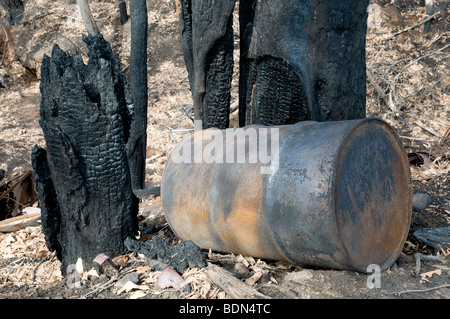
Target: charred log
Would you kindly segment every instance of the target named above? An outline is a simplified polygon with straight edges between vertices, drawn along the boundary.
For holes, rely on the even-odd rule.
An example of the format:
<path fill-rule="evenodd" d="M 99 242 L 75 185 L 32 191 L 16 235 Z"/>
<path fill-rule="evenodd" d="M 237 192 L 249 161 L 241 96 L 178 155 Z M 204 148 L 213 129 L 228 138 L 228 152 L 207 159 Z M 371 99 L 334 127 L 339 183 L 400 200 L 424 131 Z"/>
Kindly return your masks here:
<path fill-rule="evenodd" d="M 141 243 L 130 238 L 126 239 L 125 243 L 130 251 L 142 254 L 147 258 L 147 263 L 155 265 L 151 260 L 158 260 L 163 265 L 161 271 L 167 266 L 171 266 L 180 273 L 184 273 L 188 267 L 195 268 L 206 268 L 205 255 L 192 241 L 186 241 L 182 242 L 177 245 L 170 244 L 168 237 L 164 239 L 157 236 L 155 236 L 150 239 Z"/>
<path fill-rule="evenodd" d="M 51 57 L 44 56 L 42 66 L 40 123 L 46 142 L 46 151 L 35 147 L 32 158 L 38 195 L 41 200 L 42 219 L 47 245 L 62 261 L 62 273 L 66 273 L 67 267 L 81 258 L 86 269 L 94 266 L 93 260 L 97 254 L 102 253 L 113 256 L 126 252 L 124 240 L 135 235 L 137 231 L 137 221 L 138 201 L 132 192 L 130 171 L 128 166 L 126 145 L 129 134 L 130 116 L 127 106 L 125 76 L 120 72 L 118 58 L 114 55 L 108 43 L 99 35 L 83 37 L 89 49 L 89 63 L 85 65 L 80 56 L 72 57 L 55 45 Z"/>

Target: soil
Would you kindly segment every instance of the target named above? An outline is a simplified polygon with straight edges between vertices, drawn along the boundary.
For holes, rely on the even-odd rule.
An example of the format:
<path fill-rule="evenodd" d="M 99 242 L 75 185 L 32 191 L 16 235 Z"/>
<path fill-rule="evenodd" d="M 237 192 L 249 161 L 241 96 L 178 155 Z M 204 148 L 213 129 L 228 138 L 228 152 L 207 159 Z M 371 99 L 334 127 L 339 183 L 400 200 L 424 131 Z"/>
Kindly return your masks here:
<path fill-rule="evenodd" d="M 450 137 L 445 137 L 450 125 L 449 38 L 449 0 L 436 1 L 437 14 L 428 33 L 423 35 L 423 25 L 412 27 L 426 19 L 423 0 L 374 0 L 367 36 L 367 116 L 376 116 L 385 120 L 397 130 L 408 154 L 421 157 L 423 163 L 411 162 L 413 192 L 431 195 L 431 204 L 423 210 L 413 209 L 410 232 L 400 256 L 394 265 L 378 277 L 349 271 L 326 269 L 306 269 L 290 264 L 238 255 L 205 251 L 206 261 L 219 265 L 261 293 L 273 298 L 320 299 L 360 298 L 365 299 L 450 299 L 450 249 L 444 245 L 437 253 L 438 258 L 421 260 L 419 273 L 416 261 L 417 254 L 431 256 L 437 252 L 413 236 L 414 231 L 421 228 L 450 227 Z M 81 286 L 74 285 L 70 278 L 62 278 L 58 259 L 47 248 L 40 226 L 0 234 L 0 298 L 85 298 L 108 299 L 146 298 L 151 299 L 180 298 L 228 298 L 229 294 L 216 286 L 201 268 L 190 268 L 180 275 L 188 282 L 188 289 L 158 288 L 157 282 L 163 270 L 148 265 L 144 256 L 135 252 L 122 256 L 110 256 L 121 271 L 105 265 L 100 276 L 85 272 L 80 275 Z M 32 169 L 30 155 L 34 144 L 46 146 L 39 124 L 39 68 L 43 53 L 50 54 L 54 42 L 73 54 L 80 54 L 87 60 L 86 49 L 80 35 L 86 32 L 79 17 L 65 1 L 25 1 L 25 13 L 20 25 L 16 27 L 7 26 L 8 40 L 0 29 L 0 57 L 6 56 L 0 67 L 0 76 L 8 84 L 9 90 L 0 86 L 0 169 L 5 169 L 8 181 Z M 172 148 L 193 126 L 190 116 L 192 102 L 178 29 L 178 15 L 174 1 L 170 0 L 148 1 L 149 21 L 149 101 L 146 179 L 147 187 L 159 186 L 165 163 Z M 116 0 L 90 1 L 94 16 L 102 33 L 119 56 L 125 73 L 129 71 L 130 21 L 121 26 Z M 153 227 L 154 232 L 149 235 L 168 239 L 176 244 L 177 239 L 166 223 L 160 197 L 154 197 L 141 201 L 139 214 L 141 231 Z M 139 283 L 129 291 L 120 291 L 113 285 L 127 273 L 139 273 Z M 237 100 L 237 74 L 235 74 L 232 103 Z M 231 121 L 235 126 L 238 112 L 233 112 Z M 234 37 L 238 48 L 239 39 L 237 29 Z M 4 11 L 0 11 L 0 17 L 5 22 Z M 2 52 L 5 42 L 7 50 Z"/>

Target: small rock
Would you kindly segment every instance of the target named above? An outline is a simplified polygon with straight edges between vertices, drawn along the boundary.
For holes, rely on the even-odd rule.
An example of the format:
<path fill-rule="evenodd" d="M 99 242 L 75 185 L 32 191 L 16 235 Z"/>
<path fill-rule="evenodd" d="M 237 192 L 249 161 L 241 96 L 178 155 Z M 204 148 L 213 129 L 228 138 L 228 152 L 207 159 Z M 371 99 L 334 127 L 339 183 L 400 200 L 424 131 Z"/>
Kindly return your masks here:
<path fill-rule="evenodd" d="M 421 193 L 417 193 L 413 195 L 412 201 L 412 205 L 413 209 L 420 210 L 422 210 L 428 207 L 431 203 L 431 196 L 427 194 Z"/>
<path fill-rule="evenodd" d="M 250 273 L 249 269 L 243 264 L 239 262 L 234 265 L 234 267 L 233 272 L 237 278 L 242 279 L 248 278 Z"/>
<path fill-rule="evenodd" d="M 271 277 L 269 273 L 263 273 L 263 275 L 259 281 L 259 284 L 265 284 L 271 281 L 270 277 L 271 279 Z"/>
<path fill-rule="evenodd" d="M 135 284 L 138 284 L 139 282 L 139 275 L 137 272 L 133 272 L 126 275 L 114 284 L 114 289 L 119 289 L 123 287 L 128 281 L 130 281 Z"/>

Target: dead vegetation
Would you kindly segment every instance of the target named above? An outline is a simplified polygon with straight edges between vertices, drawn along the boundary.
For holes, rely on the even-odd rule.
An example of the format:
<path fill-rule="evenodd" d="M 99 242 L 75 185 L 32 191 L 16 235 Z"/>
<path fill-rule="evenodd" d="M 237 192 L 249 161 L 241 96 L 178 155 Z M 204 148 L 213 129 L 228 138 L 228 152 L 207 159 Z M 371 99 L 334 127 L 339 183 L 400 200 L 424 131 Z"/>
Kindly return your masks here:
<path fill-rule="evenodd" d="M 413 211 L 411 229 L 402 254 L 393 267 L 381 275 L 381 288 L 369 289 L 367 275 L 350 272 L 324 269 L 307 269 L 279 262 L 205 251 L 206 261 L 225 270 L 254 293 L 277 298 L 450 298 L 450 281 L 449 248 L 443 247 L 438 253 L 440 259 L 419 258 L 420 268 L 418 273 L 417 254 L 429 256 L 434 253 L 431 248 L 413 236 L 413 231 L 420 228 L 450 227 L 450 90 L 448 57 L 449 47 L 449 1 L 436 1 L 436 10 L 429 34 L 422 34 L 423 24 L 427 17 L 421 0 L 374 1 L 380 7 L 367 35 L 367 115 L 383 118 L 396 129 L 410 158 L 414 191 L 431 195 L 431 203 L 426 209 Z M 59 260 L 47 249 L 41 227 L 30 227 L 14 232 L 0 233 L 0 298 L 232 298 L 238 287 L 228 288 L 216 280 L 214 267 L 191 268 L 182 274 L 165 272 L 155 264 L 150 265 L 144 256 L 133 253 L 112 258 L 119 271 L 106 263 L 102 273 L 85 271 L 77 278 L 62 278 Z M 7 181 L 19 176 L 31 169 L 30 154 L 34 144 L 45 145 L 39 125 L 39 61 L 43 53 L 49 53 L 53 43 L 59 43 L 62 48 L 86 58 L 86 50 L 80 36 L 84 29 L 65 2 L 39 0 L 27 3 L 21 27 L 12 29 L 7 42 L 0 27 L 0 67 L 0 77 L 10 88 L 5 90 L 0 81 L 0 169 L 6 170 Z M 173 0 L 149 1 L 149 97 L 146 186 L 158 186 L 170 149 L 194 126 L 189 116 L 192 102 L 178 34 L 178 21 Z M 101 31 L 120 57 L 123 71 L 129 72 L 129 21 L 122 27 L 114 1 L 91 1 L 93 14 Z M 153 226 L 157 231 L 149 235 L 169 239 L 176 244 L 177 239 L 167 226 L 159 197 L 141 202 L 139 215 L 141 231 Z M 122 282 L 134 273 L 135 279 Z"/>

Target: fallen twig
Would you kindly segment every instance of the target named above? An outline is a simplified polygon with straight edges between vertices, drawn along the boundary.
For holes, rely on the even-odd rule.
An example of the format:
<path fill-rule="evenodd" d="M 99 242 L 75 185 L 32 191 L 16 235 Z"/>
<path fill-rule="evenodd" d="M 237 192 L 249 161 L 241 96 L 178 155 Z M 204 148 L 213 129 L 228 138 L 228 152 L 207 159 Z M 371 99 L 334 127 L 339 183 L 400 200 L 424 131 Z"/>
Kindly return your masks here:
<path fill-rule="evenodd" d="M 420 273 L 421 267 L 421 260 L 440 260 L 445 259 L 445 256 L 432 256 L 424 255 L 416 252 L 415 257 L 416 262 L 415 273 L 417 277 Z"/>
<path fill-rule="evenodd" d="M 438 140 L 431 140 L 418 138 L 405 136 L 398 136 L 401 138 L 411 140 L 430 143 L 434 143 Z"/>
<path fill-rule="evenodd" d="M 37 268 L 49 259 L 47 255 L 46 257 L 45 257 L 33 268 L 31 276 L 31 282 L 34 283 L 35 277 L 35 275 Z"/>
<path fill-rule="evenodd" d="M 136 269 L 132 268 L 125 271 L 123 269 L 118 273 L 113 276 L 110 280 L 103 284 L 95 288 L 84 295 L 85 298 L 90 296 L 101 292 L 109 288 L 115 284 L 119 279 L 130 273 L 136 271 L 134 270 Z"/>
<path fill-rule="evenodd" d="M 417 293 L 426 292 L 443 288 L 450 288 L 450 284 L 444 284 L 446 285 L 442 285 L 434 287 L 433 287 L 426 289 L 410 290 L 395 292 L 385 293 L 388 295 L 392 295 L 397 294 L 399 295 L 407 293 Z"/>
<path fill-rule="evenodd" d="M 189 119 L 193 122 L 191 123 L 194 123 L 194 119 L 183 107 L 179 107 L 185 114 L 188 118 Z"/>
<path fill-rule="evenodd" d="M 393 100 L 389 100 L 392 101 L 391 109 L 392 109 L 396 110 L 395 103 L 394 103 L 396 95 L 396 93 L 395 93 L 398 80 L 401 75 L 412 65 L 418 62 L 423 59 L 438 53 L 439 52 L 444 50 L 450 46 L 450 44 L 448 44 L 443 47 L 437 50 L 430 53 L 424 55 L 414 60 L 409 63 L 395 76 L 393 81 L 390 85 L 390 90 L 389 94 L 393 97 Z"/>
<path fill-rule="evenodd" d="M 239 108 L 239 101 L 237 100 L 231 104 L 230 107 L 230 114 L 231 114 L 238 110 Z"/>
<path fill-rule="evenodd" d="M 373 75 L 370 69 L 368 67 L 367 72 L 367 77 L 370 82 L 374 88 L 378 95 L 384 102 L 386 106 L 390 106 L 389 101 L 386 95 L 386 94 L 379 85 L 380 84 L 376 83 Z"/>
<path fill-rule="evenodd" d="M 102 292 L 102 291 L 107 289 L 115 284 L 115 282 L 119 280 L 119 277 L 114 277 L 105 283 L 100 285 L 84 295 L 85 298 L 95 294 L 98 293 Z"/>
<path fill-rule="evenodd" d="M 421 128 L 427 132 L 437 137 L 441 137 L 441 135 L 436 132 L 432 129 L 428 127 L 424 126 L 424 125 L 417 121 L 416 121 L 413 123 L 417 125 Z"/>
<path fill-rule="evenodd" d="M 405 32 L 407 32 L 417 27 L 422 25 L 436 17 L 438 14 L 439 16 L 439 12 L 436 13 L 428 17 L 423 21 L 416 24 L 407 28 L 397 32 L 392 35 L 391 36 L 384 39 L 381 41 L 390 41 L 395 37 Z"/>
<path fill-rule="evenodd" d="M 166 155 L 166 151 L 161 152 L 163 153 L 158 154 L 146 159 L 146 160 L 150 162 L 156 159 Z"/>
<path fill-rule="evenodd" d="M 395 77 L 395 82 L 396 82 L 399 76 L 408 68 L 412 65 L 421 60 L 437 53 L 444 50 L 450 46 L 450 43 L 437 50 L 422 56 L 414 60 L 405 66 Z"/>
<path fill-rule="evenodd" d="M 450 123 L 445 130 L 441 138 L 440 137 L 439 146 L 445 139 L 450 138 Z"/>
<path fill-rule="evenodd" d="M 251 286 L 244 283 L 240 280 L 235 277 L 230 273 L 226 270 L 216 265 L 209 263 L 207 269 L 206 267 L 205 272 L 209 279 L 217 286 L 228 294 L 231 298 L 238 299 L 268 299 L 269 297 L 259 292 Z"/>

